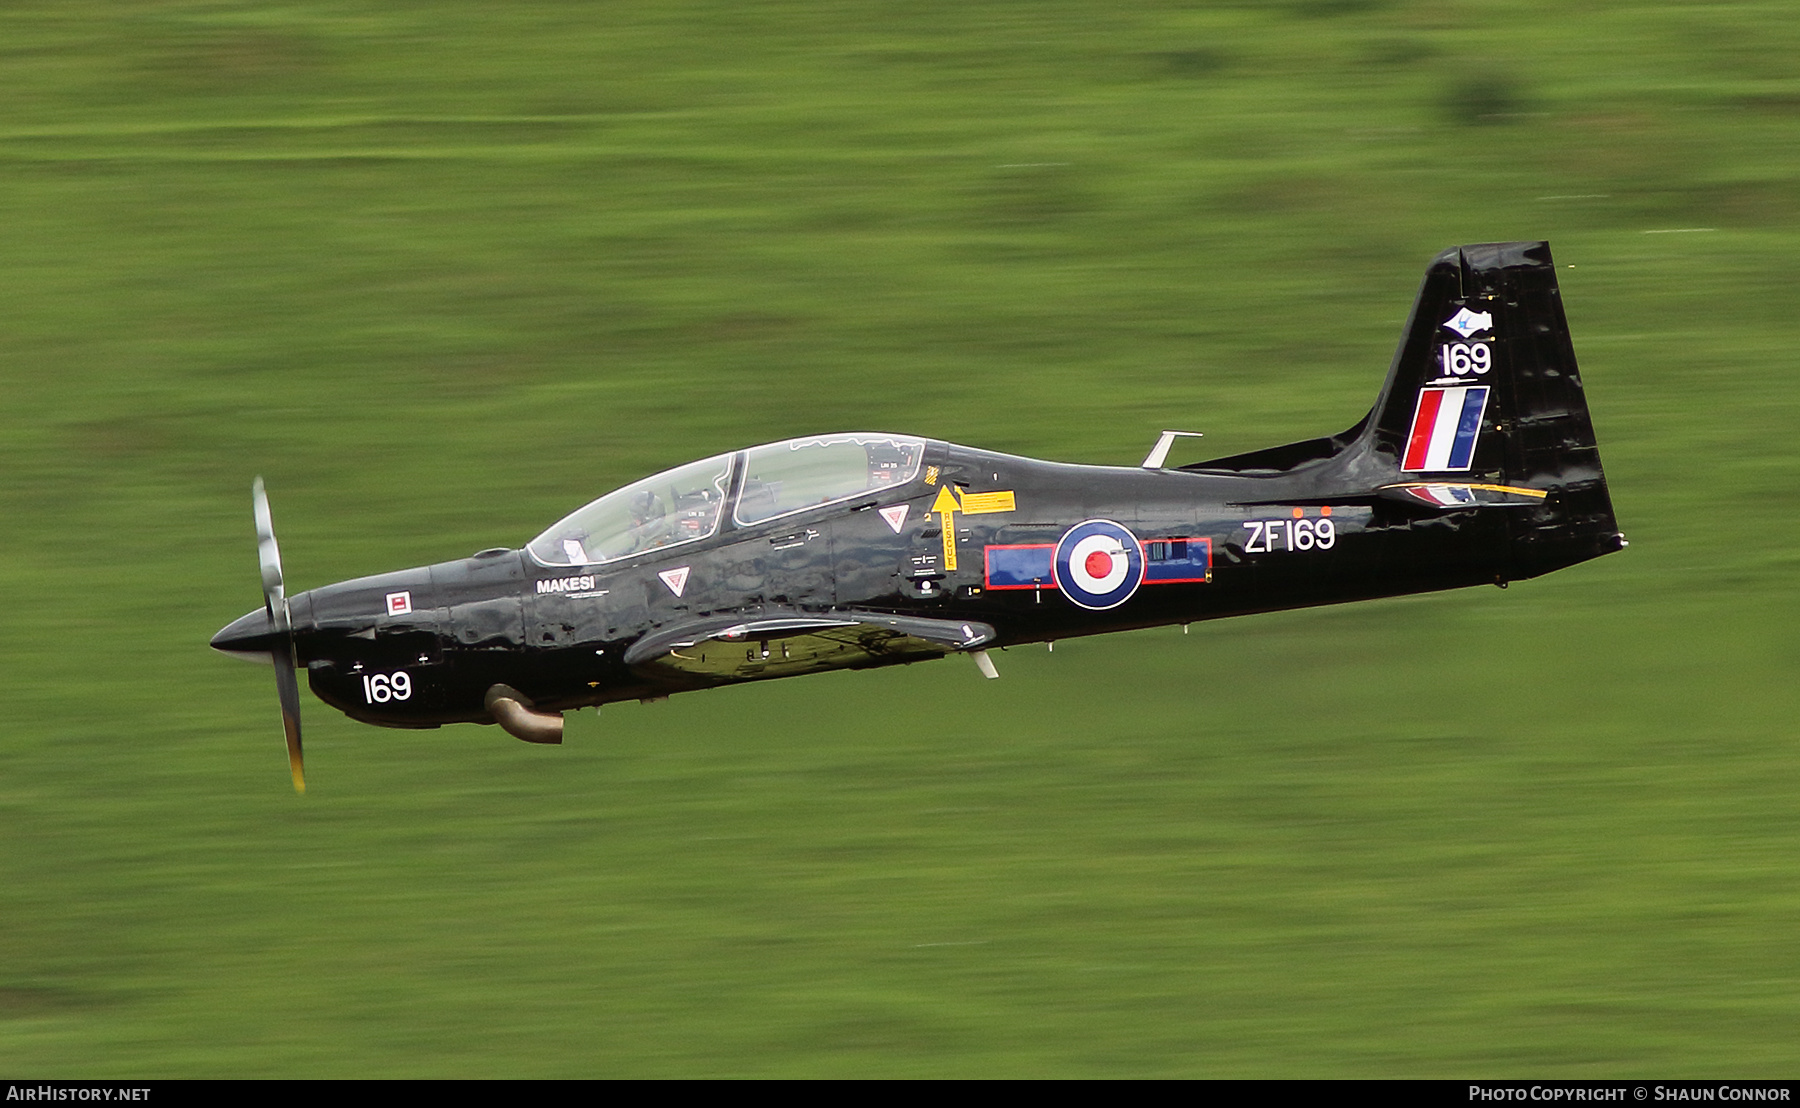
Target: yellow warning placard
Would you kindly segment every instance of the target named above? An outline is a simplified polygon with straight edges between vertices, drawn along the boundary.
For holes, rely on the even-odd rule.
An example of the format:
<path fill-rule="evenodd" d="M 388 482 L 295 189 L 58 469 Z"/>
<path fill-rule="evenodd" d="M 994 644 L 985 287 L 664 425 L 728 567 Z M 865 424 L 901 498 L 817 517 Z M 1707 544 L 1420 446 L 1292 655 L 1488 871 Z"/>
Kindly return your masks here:
<path fill-rule="evenodd" d="M 962 496 L 962 511 L 968 515 L 1001 512 L 1010 512 L 1016 509 L 1014 491 L 1008 490 L 982 493 L 964 492 Z"/>

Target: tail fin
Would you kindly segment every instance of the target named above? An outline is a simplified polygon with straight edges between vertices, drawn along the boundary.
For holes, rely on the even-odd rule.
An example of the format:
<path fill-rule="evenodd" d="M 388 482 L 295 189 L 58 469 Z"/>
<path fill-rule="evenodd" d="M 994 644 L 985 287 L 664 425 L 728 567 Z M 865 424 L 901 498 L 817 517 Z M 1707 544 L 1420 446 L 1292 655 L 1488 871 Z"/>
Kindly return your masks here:
<path fill-rule="evenodd" d="M 1535 510 L 1513 516 L 1511 560 L 1516 577 L 1532 576 L 1619 549 L 1624 543 L 1617 529 L 1547 242 L 1468 245 L 1444 251 L 1429 265 L 1385 386 L 1347 454 L 1361 477 L 1397 484 L 1412 482 L 1531 489 L 1544 494 Z"/>

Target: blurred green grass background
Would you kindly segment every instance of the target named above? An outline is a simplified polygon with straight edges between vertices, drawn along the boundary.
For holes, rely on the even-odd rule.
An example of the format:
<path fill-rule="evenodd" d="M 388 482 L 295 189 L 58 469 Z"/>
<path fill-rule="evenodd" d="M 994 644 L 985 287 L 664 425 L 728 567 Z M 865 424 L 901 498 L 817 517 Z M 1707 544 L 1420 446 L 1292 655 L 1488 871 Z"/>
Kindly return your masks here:
<path fill-rule="evenodd" d="M 1788 3 L 1314 1 L 1257 3 L 321 3 L 8 3 L 0 18 L 0 946 L 0 1070 L 31 1077 L 860 1075 L 1793 1076 L 1800 1009 L 1800 754 L 1795 753 L 1796 255 L 1800 232 L 1800 14 Z M 400 733 L 354 725 L 308 697 L 309 795 L 289 791 L 270 674 L 207 651 L 208 635 L 259 602 L 247 486 L 266 474 L 292 588 L 518 544 L 591 495 L 691 457 L 807 431 L 881 427 L 1062 460 L 1134 464 L 1162 426 L 1202 428 L 1212 455 L 1331 432 L 1355 422 L 1374 396 L 1426 259 L 1447 244 L 1551 239 L 1628 552 L 1520 586 L 1288 614 L 1008 652 L 992 684 L 961 663 L 811 678 L 579 715 L 564 749 L 531 749 L 483 727 Z"/>

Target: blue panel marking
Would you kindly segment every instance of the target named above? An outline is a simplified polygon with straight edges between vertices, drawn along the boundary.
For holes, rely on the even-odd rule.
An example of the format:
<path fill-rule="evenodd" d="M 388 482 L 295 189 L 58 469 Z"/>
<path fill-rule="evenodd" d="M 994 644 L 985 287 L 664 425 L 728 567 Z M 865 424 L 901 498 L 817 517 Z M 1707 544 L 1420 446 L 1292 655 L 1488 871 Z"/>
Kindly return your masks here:
<path fill-rule="evenodd" d="M 1152 540 L 1142 543 L 1147 554 L 1145 579 L 1147 583 L 1204 582 L 1210 570 L 1211 542 L 1209 538 L 1175 538 L 1162 540 Z"/>
<path fill-rule="evenodd" d="M 986 587 L 990 589 L 1056 588 L 1052 573 L 1053 545 L 986 546 Z"/>

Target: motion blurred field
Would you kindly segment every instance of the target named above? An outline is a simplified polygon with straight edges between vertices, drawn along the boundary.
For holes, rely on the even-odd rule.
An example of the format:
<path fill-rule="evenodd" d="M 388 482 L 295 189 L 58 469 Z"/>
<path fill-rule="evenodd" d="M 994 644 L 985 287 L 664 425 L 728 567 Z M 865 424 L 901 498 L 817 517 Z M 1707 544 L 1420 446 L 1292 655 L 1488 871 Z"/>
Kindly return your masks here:
<path fill-rule="evenodd" d="M 1794 690 L 1800 217 L 1800 17 L 1790 3 L 791 4 L 344 3 L 9 4 L 0 18 L 0 706 L 0 1071 L 21 1076 L 1004 1075 L 1794 1075 L 1800 1004 L 1800 771 Z M 1204 429 L 1208 456 L 1342 430 L 1370 405 L 1427 257 L 1447 244 L 1550 238 L 1628 551 L 1503 593 L 1488 589 L 1010 651 L 990 684 L 963 660 L 751 687 L 573 716 L 565 748 L 533 749 L 487 727 L 392 733 L 351 723 L 308 697 L 309 794 L 289 789 L 271 673 L 208 652 L 208 635 L 259 602 L 248 485 L 266 474 L 292 588 L 518 544 L 582 501 L 636 477 L 713 452 L 815 430 L 888 428 L 1062 460 L 1135 464 L 1162 426 Z"/>

